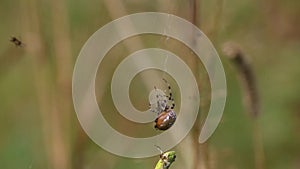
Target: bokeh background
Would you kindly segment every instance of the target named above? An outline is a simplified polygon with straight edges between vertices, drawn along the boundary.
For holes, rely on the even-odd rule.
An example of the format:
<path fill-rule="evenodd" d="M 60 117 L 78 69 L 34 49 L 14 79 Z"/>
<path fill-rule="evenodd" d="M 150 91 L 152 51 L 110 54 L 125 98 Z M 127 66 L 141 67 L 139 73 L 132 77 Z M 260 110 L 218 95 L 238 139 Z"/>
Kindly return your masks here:
<path fill-rule="evenodd" d="M 116 156 L 105 151 L 89 139 L 80 126 L 73 108 L 71 91 L 72 73 L 75 62 L 81 48 L 90 36 L 102 26 L 119 17 L 138 12 L 166 12 L 185 18 L 199 27 L 210 39 L 216 48 L 224 65 L 228 87 L 228 97 L 223 117 L 219 126 L 214 134 L 205 144 L 199 145 L 197 141 L 199 130 L 206 116 L 210 97 L 210 89 L 206 74 L 200 61 L 195 61 L 189 49 L 177 41 L 160 36 L 148 35 L 130 38 L 115 46 L 108 54 L 107 66 L 102 66 L 97 76 L 97 97 L 100 107 L 107 112 L 105 116 L 113 127 L 130 136 L 146 137 L 158 133 L 151 128 L 152 124 L 142 125 L 126 121 L 116 112 L 111 100 L 109 83 L 115 66 L 131 52 L 147 47 L 158 47 L 167 49 L 177 54 L 191 66 L 198 77 L 201 95 L 201 113 L 198 118 L 197 123 L 189 135 L 175 148 L 178 158 L 170 168 L 175 169 L 183 168 L 190 169 L 253 169 L 270 168 L 275 169 L 292 168 L 296 169 L 300 168 L 300 49 L 300 0 L 263 0 L 259 1 L 245 0 L 126 0 L 69 0 L 65 1 L 55 0 L 1 0 L 0 5 L 0 160 L 0 169 L 33 169 L 38 168 L 61 169 L 94 169 L 153 168 L 159 157 L 154 157 L 143 159 L 131 159 Z M 250 61 L 255 74 L 261 103 L 261 113 L 255 118 L 244 109 L 242 87 L 237 77 L 238 71 L 222 52 L 222 45 L 229 41 L 233 41 L 239 45 Z M 158 79 L 152 78 L 150 71 L 136 77 L 132 83 L 130 94 L 133 104 L 139 109 L 147 109 L 147 98 L 149 90 L 144 83 L 163 87 L 163 83 Z M 21 48 L 10 42 L 11 35 L 21 39 L 24 44 Z M 175 94 L 178 98 L 178 87 L 169 76 Z M 181 99 L 176 99 L 178 105 Z"/>

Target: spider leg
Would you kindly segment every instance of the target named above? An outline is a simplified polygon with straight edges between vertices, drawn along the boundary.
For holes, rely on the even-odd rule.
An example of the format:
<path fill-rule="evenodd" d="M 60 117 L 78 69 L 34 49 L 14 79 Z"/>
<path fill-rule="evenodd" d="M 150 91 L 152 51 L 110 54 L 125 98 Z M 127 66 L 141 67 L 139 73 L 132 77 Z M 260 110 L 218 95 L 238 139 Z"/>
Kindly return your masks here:
<path fill-rule="evenodd" d="M 169 92 L 169 96 L 166 97 L 171 101 L 172 105 L 170 108 L 170 109 L 174 109 L 175 107 L 175 102 L 173 96 L 171 87 L 167 80 L 163 78 L 163 81 L 167 84 Z"/>

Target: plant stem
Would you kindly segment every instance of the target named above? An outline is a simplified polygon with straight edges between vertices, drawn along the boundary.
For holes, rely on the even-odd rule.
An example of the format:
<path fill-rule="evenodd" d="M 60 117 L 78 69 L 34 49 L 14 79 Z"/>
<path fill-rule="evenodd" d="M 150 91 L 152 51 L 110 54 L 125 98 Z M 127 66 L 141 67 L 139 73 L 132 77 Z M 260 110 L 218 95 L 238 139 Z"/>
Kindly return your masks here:
<path fill-rule="evenodd" d="M 56 127 L 53 128 L 53 132 L 54 138 L 62 138 L 60 139 L 56 139 L 56 147 L 59 146 L 60 152 L 59 156 L 63 160 L 64 168 L 71 168 L 70 137 L 71 105 L 71 79 L 72 75 L 71 62 L 72 64 L 71 49 L 70 34 L 68 25 L 67 10 L 64 1 L 57 0 L 53 0 L 51 4 L 52 14 L 52 25 L 53 33 L 54 51 L 57 71 L 56 76 L 56 80 L 54 96 L 54 103 L 57 107 L 52 113 L 57 122 Z"/>
<path fill-rule="evenodd" d="M 209 159 L 208 145 L 207 143 L 201 144 L 199 144 L 198 140 L 201 127 L 200 122 L 206 117 L 200 116 L 198 116 L 192 131 L 193 138 L 194 156 L 194 161 L 193 168 L 196 169 L 208 169 L 210 168 L 208 163 Z M 190 0 L 191 16 L 191 21 L 195 26 L 199 26 L 200 22 L 199 21 L 199 6 L 200 0 Z M 197 63 L 196 58 L 191 58 L 188 63 L 195 76 L 197 83 L 200 84 L 199 79 L 199 68 Z M 197 44 L 196 43 L 196 39 L 192 39 L 194 45 L 199 45 Z M 206 102 L 208 98 L 204 98 L 203 102 Z M 201 109 L 203 108 L 205 107 L 201 107 Z M 192 36 L 195 37 L 197 36 Z"/>
<path fill-rule="evenodd" d="M 227 57 L 231 59 L 235 66 L 238 72 L 238 78 L 240 82 L 242 88 L 243 94 L 243 98 L 246 110 L 249 114 L 252 117 L 253 121 L 252 125 L 254 150 L 255 166 L 256 169 L 263 169 L 265 165 L 264 164 L 264 152 L 261 133 L 260 132 L 260 128 L 257 117 L 261 114 L 260 104 L 260 100 L 256 84 L 256 80 L 251 66 L 245 55 L 242 51 L 238 44 L 232 42 L 228 42 L 224 44 L 223 51 Z"/>

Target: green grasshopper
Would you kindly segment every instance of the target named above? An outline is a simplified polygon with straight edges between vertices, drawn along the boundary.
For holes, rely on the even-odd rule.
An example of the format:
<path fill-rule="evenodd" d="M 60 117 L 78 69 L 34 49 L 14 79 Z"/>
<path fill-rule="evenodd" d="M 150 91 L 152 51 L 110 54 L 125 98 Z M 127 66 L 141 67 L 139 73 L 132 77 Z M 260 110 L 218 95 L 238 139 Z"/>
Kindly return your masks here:
<path fill-rule="evenodd" d="M 159 148 L 161 147 L 156 146 L 161 153 L 160 156 L 160 158 L 155 167 L 155 169 L 169 169 L 170 165 L 175 161 L 176 155 L 175 151 L 172 151 L 164 152 Z"/>

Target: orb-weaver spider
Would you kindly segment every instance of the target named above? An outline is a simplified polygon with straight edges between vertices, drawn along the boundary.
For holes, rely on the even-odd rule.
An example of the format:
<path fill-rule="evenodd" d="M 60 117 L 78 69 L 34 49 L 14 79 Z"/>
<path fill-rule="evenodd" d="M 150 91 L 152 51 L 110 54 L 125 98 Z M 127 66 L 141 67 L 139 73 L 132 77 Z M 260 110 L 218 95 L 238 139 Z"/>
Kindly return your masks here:
<path fill-rule="evenodd" d="M 156 102 L 150 102 L 150 111 L 151 111 L 157 114 L 157 117 L 154 122 L 155 122 L 155 128 L 161 130 L 166 130 L 168 129 L 175 123 L 176 119 L 176 114 L 174 110 L 175 106 L 175 102 L 173 96 L 170 84 L 168 83 L 166 79 L 163 79 L 163 81 L 167 84 L 169 93 L 168 97 L 163 91 L 162 93 L 157 90 L 160 90 L 155 87 L 154 88 L 156 95 Z M 168 104 L 171 102 L 171 105 Z"/>

